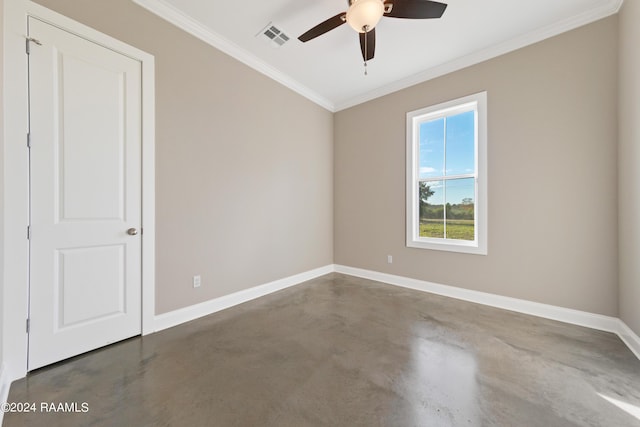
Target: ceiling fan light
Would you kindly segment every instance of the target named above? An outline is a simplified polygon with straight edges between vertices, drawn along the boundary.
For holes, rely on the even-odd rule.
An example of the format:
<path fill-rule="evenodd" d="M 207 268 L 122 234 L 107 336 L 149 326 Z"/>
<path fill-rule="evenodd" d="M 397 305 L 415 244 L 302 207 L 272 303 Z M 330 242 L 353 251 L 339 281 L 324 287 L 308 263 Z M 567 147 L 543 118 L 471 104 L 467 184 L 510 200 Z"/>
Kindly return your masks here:
<path fill-rule="evenodd" d="M 350 26 L 360 33 L 364 33 L 366 28 L 368 32 L 375 27 L 383 15 L 384 13 L 384 5 L 382 0 L 355 0 L 349 8 L 346 15 L 346 19 Z"/>

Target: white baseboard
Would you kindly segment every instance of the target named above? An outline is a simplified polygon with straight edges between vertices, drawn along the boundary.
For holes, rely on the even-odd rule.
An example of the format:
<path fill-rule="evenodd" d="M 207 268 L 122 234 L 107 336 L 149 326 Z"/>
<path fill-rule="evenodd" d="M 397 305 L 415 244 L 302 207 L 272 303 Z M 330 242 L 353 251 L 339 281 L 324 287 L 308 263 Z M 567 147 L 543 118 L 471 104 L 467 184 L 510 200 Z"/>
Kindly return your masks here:
<path fill-rule="evenodd" d="M 619 328 L 617 333 L 622 340 L 636 356 L 640 360 L 640 337 L 636 334 L 621 320 L 619 320 Z"/>
<path fill-rule="evenodd" d="M 319 268 L 227 295 L 205 302 L 156 316 L 154 321 L 155 331 L 166 329 L 269 294 L 301 283 L 329 273 L 335 272 L 444 296 L 562 322 L 617 334 L 636 356 L 640 359 L 640 338 L 623 322 L 618 318 L 514 298 L 456 287 L 369 270 L 339 265 L 328 265 Z"/>
<path fill-rule="evenodd" d="M 4 363 L 0 363 L 0 404 L 3 404 L 7 402 L 11 383 L 7 370 L 5 367 Z M 0 411 L 0 426 L 2 425 L 3 419 L 4 411 Z"/>
<path fill-rule="evenodd" d="M 334 265 L 335 272 L 373 280 L 389 284 L 449 297 L 535 316 L 613 333 L 617 334 L 639 360 L 640 358 L 640 337 L 631 330 L 621 319 L 582 311 L 493 294 L 450 286 L 379 272 L 340 265 Z"/>
<path fill-rule="evenodd" d="M 566 308 L 493 294 L 445 285 L 399 276 L 362 269 L 336 265 L 334 270 L 337 272 L 408 288 L 499 308 L 572 324 L 578 325 L 609 332 L 618 333 L 619 329 L 619 318 L 607 316 Z"/>
<path fill-rule="evenodd" d="M 301 283 L 335 271 L 333 264 L 322 267 L 298 274 L 237 292 L 194 305 L 159 315 L 156 316 L 154 321 L 155 331 L 166 329 L 216 312 L 266 295 Z"/>
<path fill-rule="evenodd" d="M 519 299 L 445 285 L 384 273 L 340 265 L 329 265 L 322 267 L 217 298 L 192 306 L 155 316 L 154 321 L 154 331 L 160 331 L 275 292 L 333 272 L 364 278 L 407 288 L 472 302 L 526 314 L 614 333 L 618 335 L 639 360 L 640 358 L 640 337 L 618 318 L 606 316 Z M 8 399 L 11 382 L 8 370 L 4 363 L 0 362 L 0 403 L 5 403 Z M 2 425 L 3 414 L 0 410 L 0 425 Z"/>

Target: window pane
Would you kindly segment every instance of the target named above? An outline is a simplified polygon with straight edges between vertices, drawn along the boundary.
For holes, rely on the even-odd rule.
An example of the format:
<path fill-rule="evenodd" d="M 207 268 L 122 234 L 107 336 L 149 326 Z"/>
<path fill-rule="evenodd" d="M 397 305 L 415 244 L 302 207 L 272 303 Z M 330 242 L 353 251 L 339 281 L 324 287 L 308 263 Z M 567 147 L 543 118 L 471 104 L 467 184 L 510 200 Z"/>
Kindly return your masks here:
<path fill-rule="evenodd" d="M 472 178 L 447 180 L 445 183 L 446 187 L 446 239 L 468 240 L 471 241 L 475 240 L 475 180 Z"/>
<path fill-rule="evenodd" d="M 475 146 L 474 142 L 475 136 L 475 110 L 448 117 L 446 121 L 446 171 L 445 175 L 457 175 L 475 173 Z"/>
<path fill-rule="evenodd" d="M 444 176 L 444 148 L 445 118 L 435 120 L 429 121 L 420 124 L 419 143 L 419 178 L 422 179 L 431 177 Z"/>
<path fill-rule="evenodd" d="M 444 186 L 442 181 L 428 181 L 419 183 L 419 188 L 420 228 L 419 237 L 425 237 L 444 238 Z"/>

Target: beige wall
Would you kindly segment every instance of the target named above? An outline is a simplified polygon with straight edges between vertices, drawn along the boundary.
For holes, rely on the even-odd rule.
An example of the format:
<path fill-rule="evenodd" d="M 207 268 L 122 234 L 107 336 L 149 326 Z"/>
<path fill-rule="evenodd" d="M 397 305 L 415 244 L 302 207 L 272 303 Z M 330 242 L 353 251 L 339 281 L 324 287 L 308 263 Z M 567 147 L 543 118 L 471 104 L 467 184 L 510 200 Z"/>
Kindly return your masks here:
<path fill-rule="evenodd" d="M 157 306 L 159 314 L 330 263 L 332 262 L 614 316 L 618 314 L 617 159 L 617 17 L 612 17 L 509 54 L 341 112 L 334 115 L 125 0 L 111 1 L 37 0 L 44 5 L 153 54 L 156 58 L 157 84 Z M 489 98 L 489 256 L 479 256 L 409 249 L 404 246 L 404 123 L 406 111 L 487 89 Z M 191 275 L 202 274 L 203 288 L 192 290 Z M 386 254 L 394 255 L 394 264 L 386 264 Z"/>
<path fill-rule="evenodd" d="M 618 314 L 617 281 L 617 20 L 614 16 L 514 52 L 337 113 L 334 119 L 334 258 L 336 263 L 613 316 Z M 405 248 L 405 112 L 483 90 L 488 91 L 489 233 L 487 256 L 471 255 Z M 387 264 L 387 254 L 393 255 L 393 264 Z"/>
<path fill-rule="evenodd" d="M 332 114 L 304 98 L 126 0 L 38 0 L 41 4 L 154 55 L 156 62 L 156 131 L 157 299 L 158 314 L 333 263 L 332 212 Z M 202 274 L 202 288 L 192 289 L 191 280 L 194 274 Z"/>
<path fill-rule="evenodd" d="M 620 318 L 640 336 L 640 169 L 640 52 L 637 47 L 640 36 L 640 1 L 626 1 L 619 15 L 620 23 L 619 47 L 620 51 L 619 98 L 619 216 Z"/>

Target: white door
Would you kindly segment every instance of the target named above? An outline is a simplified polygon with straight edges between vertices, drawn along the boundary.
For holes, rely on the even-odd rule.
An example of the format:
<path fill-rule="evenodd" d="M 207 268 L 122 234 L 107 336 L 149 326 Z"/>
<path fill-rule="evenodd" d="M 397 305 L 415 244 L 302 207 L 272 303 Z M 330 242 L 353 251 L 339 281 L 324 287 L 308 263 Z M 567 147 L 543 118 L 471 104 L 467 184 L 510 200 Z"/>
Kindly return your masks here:
<path fill-rule="evenodd" d="M 29 17 L 29 36 L 41 44 L 31 43 L 29 59 L 31 215 L 30 230 L 30 319 L 28 369 L 32 370 L 55 362 L 141 333 L 141 65 L 138 61 L 34 18 Z"/>

